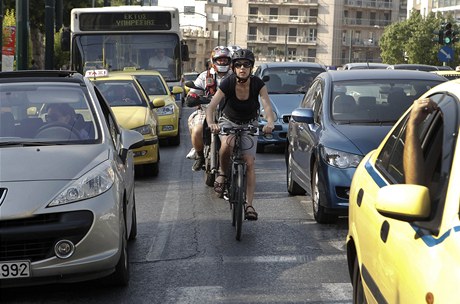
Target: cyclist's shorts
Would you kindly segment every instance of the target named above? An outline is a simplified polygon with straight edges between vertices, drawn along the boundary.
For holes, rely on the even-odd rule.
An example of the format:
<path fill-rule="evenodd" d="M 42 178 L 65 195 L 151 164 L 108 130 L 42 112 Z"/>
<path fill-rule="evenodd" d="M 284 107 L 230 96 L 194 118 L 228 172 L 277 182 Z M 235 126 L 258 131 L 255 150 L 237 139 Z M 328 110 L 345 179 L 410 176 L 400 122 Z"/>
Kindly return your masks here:
<path fill-rule="evenodd" d="M 202 109 L 197 109 L 189 116 L 188 121 L 188 126 L 190 130 L 194 128 L 197 125 L 202 125 L 206 117 L 206 111 Z"/>
<path fill-rule="evenodd" d="M 243 154 L 251 155 L 255 157 L 257 148 L 257 142 L 258 136 L 256 135 L 249 135 L 249 134 L 244 136 L 242 140 L 242 144 Z M 244 125 L 240 125 L 233 122 L 224 117 L 220 117 L 218 121 L 218 124 L 220 128 L 225 127 L 229 128 L 227 127 L 247 126 L 248 124 Z M 251 124 L 256 127 L 258 126 L 258 122 L 254 120 Z M 220 139 L 222 143 L 224 141 L 226 136 L 220 135 Z"/>

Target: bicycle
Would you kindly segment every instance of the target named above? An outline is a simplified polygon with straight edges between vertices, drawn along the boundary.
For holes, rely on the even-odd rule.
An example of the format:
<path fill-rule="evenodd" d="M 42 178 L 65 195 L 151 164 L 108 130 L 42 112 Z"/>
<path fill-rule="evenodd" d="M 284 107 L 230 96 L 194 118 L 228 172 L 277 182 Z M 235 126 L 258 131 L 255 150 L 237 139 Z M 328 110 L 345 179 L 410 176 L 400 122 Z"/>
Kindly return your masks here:
<path fill-rule="evenodd" d="M 204 146 L 203 151 L 205 162 L 203 167 L 205 184 L 208 186 L 213 187 L 215 179 L 218 173 L 219 164 L 218 163 L 218 154 L 220 144 L 219 139 L 217 134 L 211 133 L 208 127 L 207 121 L 205 119 L 203 126 L 203 142 Z M 208 94 L 203 95 L 205 96 L 200 96 L 199 100 L 195 105 L 207 105 L 212 100 L 212 96 Z M 195 86 L 194 82 L 189 81 L 185 83 L 187 87 L 205 92 L 207 91 L 200 87 Z M 217 117 L 215 117 L 215 121 L 217 121 Z"/>
<path fill-rule="evenodd" d="M 247 178 L 246 173 L 247 169 L 247 165 L 243 157 L 242 142 L 243 138 L 250 138 L 245 135 L 258 136 L 258 127 L 251 125 L 246 126 L 228 127 L 221 128 L 220 135 L 233 135 L 235 139 L 234 145 L 231 156 L 231 164 L 229 167 L 228 181 L 226 184 L 226 189 L 231 211 L 232 219 L 232 226 L 234 226 L 236 231 L 236 240 L 241 240 L 242 224 L 245 214 L 244 212 L 246 203 L 246 194 Z"/>

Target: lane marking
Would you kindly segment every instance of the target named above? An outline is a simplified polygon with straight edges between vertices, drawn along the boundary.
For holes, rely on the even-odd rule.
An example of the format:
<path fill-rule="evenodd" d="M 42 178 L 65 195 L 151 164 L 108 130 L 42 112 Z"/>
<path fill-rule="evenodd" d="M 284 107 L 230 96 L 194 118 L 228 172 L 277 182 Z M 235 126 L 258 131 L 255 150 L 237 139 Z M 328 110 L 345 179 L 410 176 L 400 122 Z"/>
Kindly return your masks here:
<path fill-rule="evenodd" d="M 163 202 L 163 206 L 160 217 L 158 226 L 155 232 L 155 236 L 152 241 L 151 246 L 147 255 L 146 258 L 147 261 L 159 261 L 165 248 L 170 234 L 174 227 L 178 217 L 179 201 L 179 193 L 178 189 L 170 189 L 173 187 L 168 182 L 165 198 Z"/>

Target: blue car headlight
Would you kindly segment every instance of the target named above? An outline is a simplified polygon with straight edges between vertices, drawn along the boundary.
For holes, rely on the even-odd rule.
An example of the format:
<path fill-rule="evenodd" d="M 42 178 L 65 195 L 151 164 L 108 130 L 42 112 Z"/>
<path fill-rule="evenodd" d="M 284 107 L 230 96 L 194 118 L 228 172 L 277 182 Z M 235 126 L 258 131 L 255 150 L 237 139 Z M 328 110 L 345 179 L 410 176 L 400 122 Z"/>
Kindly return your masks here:
<path fill-rule="evenodd" d="M 152 127 L 149 125 L 145 125 L 137 128 L 134 128 L 133 130 L 138 132 L 143 135 L 152 134 L 154 134 Z"/>
<path fill-rule="evenodd" d="M 261 122 L 265 122 L 267 121 L 265 117 L 266 117 L 265 112 L 266 111 L 262 108 L 260 112 L 260 118 Z M 274 122 L 277 122 L 278 120 L 278 116 L 276 112 L 277 111 L 273 111 L 274 118 Z"/>
<path fill-rule="evenodd" d="M 350 168 L 357 167 L 364 156 L 349 153 L 329 148 L 325 147 L 321 147 L 321 156 L 326 163 L 332 166 L 343 169 L 346 168 Z"/>
<path fill-rule="evenodd" d="M 174 107 L 175 106 L 171 104 L 163 107 L 159 108 L 156 109 L 157 113 L 159 116 L 170 115 L 174 114 L 175 110 Z"/>
<path fill-rule="evenodd" d="M 115 181 L 116 177 L 112 161 L 106 159 L 106 161 L 97 166 L 69 185 L 50 202 L 47 207 L 59 206 L 60 205 L 72 203 L 88 199 L 99 195 L 105 192 L 111 188 Z"/>

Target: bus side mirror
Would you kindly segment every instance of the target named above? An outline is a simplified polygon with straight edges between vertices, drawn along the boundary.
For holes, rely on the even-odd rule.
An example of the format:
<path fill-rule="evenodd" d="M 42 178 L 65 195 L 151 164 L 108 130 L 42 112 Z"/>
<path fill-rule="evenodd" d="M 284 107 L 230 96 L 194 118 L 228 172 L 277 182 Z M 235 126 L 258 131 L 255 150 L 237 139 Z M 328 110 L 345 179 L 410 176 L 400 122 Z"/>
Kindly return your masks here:
<path fill-rule="evenodd" d="M 188 45 L 186 45 L 186 44 L 182 42 L 181 47 L 182 62 L 183 61 L 188 61 L 190 60 L 189 53 Z"/>
<path fill-rule="evenodd" d="M 61 34 L 61 50 L 64 51 L 70 51 L 70 29 L 68 28 L 63 28 Z"/>

